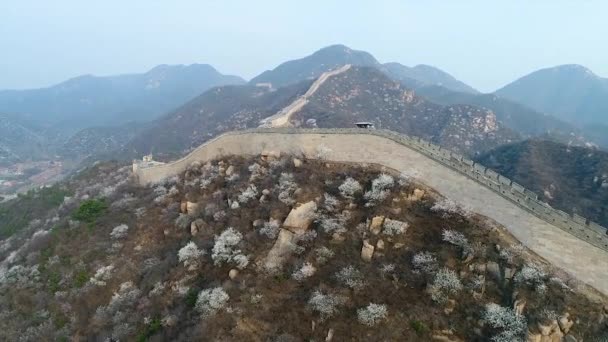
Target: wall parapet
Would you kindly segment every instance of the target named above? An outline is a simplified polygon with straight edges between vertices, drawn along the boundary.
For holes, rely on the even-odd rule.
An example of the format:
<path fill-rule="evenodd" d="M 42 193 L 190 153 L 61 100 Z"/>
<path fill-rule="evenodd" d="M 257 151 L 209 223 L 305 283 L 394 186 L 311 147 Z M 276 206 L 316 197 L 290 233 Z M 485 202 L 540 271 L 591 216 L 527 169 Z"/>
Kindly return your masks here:
<path fill-rule="evenodd" d="M 429 158 L 457 172 L 482 185 L 543 220 L 592 245 L 608 252 L 608 240 L 607 229 L 598 224 L 576 214 L 570 215 L 560 210 L 552 208 L 549 204 L 538 200 L 538 195 L 519 184 L 472 160 L 418 137 L 413 137 L 387 130 L 373 130 L 354 128 L 303 129 L 299 128 L 256 128 L 225 133 L 210 140 L 198 147 L 186 156 L 174 162 L 162 165 L 141 166 L 134 172 L 138 173 L 151 171 L 177 165 L 183 168 L 189 163 L 191 156 L 208 145 L 225 136 L 257 133 L 266 134 L 278 133 L 283 134 L 364 134 L 377 136 L 385 138 L 416 151 Z"/>

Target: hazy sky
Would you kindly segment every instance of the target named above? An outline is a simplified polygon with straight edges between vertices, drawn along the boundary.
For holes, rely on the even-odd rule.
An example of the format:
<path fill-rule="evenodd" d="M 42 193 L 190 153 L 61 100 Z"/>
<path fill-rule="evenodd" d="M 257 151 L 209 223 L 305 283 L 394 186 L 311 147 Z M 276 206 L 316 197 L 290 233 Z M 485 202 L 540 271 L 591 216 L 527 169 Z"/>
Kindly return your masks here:
<path fill-rule="evenodd" d="M 563 0 L 491 0 L 467 1 L 350 0 L 346 1 L 314 0 L 297 1 L 229 0 L 206 1 L 202 0 L 112 0 L 94 1 L 72 0 L 0 0 L 0 89 L 47 86 L 81 74 L 106 75 L 144 71 L 158 64 L 209 63 L 222 72 L 237 74 L 248 79 L 286 60 L 301 57 L 330 44 L 341 43 L 355 49 L 366 50 L 382 62 L 396 61 L 409 66 L 422 63 L 437 66 L 481 91 L 491 91 L 535 69 L 569 63 L 583 64 L 601 76 L 608 77 L 608 1 Z"/>

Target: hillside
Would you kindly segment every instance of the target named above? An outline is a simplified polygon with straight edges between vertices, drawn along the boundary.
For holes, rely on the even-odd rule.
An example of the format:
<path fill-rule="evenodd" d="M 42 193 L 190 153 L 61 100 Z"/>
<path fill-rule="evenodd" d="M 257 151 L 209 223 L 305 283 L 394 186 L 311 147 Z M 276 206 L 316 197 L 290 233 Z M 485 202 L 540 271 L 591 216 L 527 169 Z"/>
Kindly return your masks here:
<path fill-rule="evenodd" d="M 421 96 L 425 97 L 434 102 L 445 105 L 468 104 L 492 110 L 496 115 L 498 120 L 504 123 L 504 125 L 512 129 L 525 137 L 539 137 L 569 144 L 584 145 L 591 141 L 595 143 L 608 147 L 602 139 L 598 139 L 596 136 L 583 131 L 574 125 L 550 115 L 536 111 L 524 105 L 493 94 L 474 94 L 462 92 L 456 92 L 441 86 L 424 86 L 416 89 L 416 93 Z M 408 82 L 403 84 L 408 86 Z"/>
<path fill-rule="evenodd" d="M 368 168 L 284 158 L 229 157 L 202 165 L 196 163 L 179 176 L 149 187 L 136 187 L 129 179 L 129 166 L 102 163 L 57 186 L 51 193 L 37 193 L 0 205 L 1 222 L 12 222 L 17 213 L 1 209 L 27 204 L 30 221 L 12 232 L 12 238 L 4 240 L 0 250 L 0 300 L 3 313 L 1 340 L 125 340 L 301 341 L 310 340 L 345 341 L 366 339 L 419 341 L 471 341 L 558 340 L 563 336 L 576 341 L 606 338 L 608 313 L 603 303 L 587 298 L 585 288 L 558 273 L 511 238 L 506 232 L 413 181 Z"/>
<path fill-rule="evenodd" d="M 414 89 L 426 86 L 440 86 L 456 92 L 460 92 L 472 94 L 478 94 L 479 92 L 470 86 L 458 80 L 451 75 L 439 69 L 432 66 L 420 64 L 413 67 L 409 67 L 398 63 L 392 62 L 394 63 L 384 63 L 382 66 L 382 70 L 386 72 L 390 77 L 398 81 L 409 83 L 410 80 L 418 81 L 418 84 L 410 84 L 409 86 Z"/>
<path fill-rule="evenodd" d="M 245 86 L 226 86 L 213 89 L 204 93 L 175 110 L 161 117 L 140 133 L 122 149 L 122 153 L 134 157 L 139 157 L 144 154 L 153 153 L 158 156 L 167 155 L 178 155 L 198 146 L 203 142 L 223 132 L 251 127 L 257 127 L 261 119 L 273 114 L 294 100 L 310 87 L 310 82 L 306 82 L 271 91 L 265 87 Z"/>
<path fill-rule="evenodd" d="M 542 69 L 531 73 L 515 81 L 496 91 L 498 95 L 521 103 L 542 112 L 553 114 L 562 119 L 581 126 L 585 124 L 596 123 L 608 124 L 608 79 L 599 77 L 585 67 L 578 65 L 562 65 L 557 67 Z"/>
<path fill-rule="evenodd" d="M 164 65 L 158 66 L 143 74 L 134 74 L 104 77 L 88 75 L 77 77 L 51 87 L 31 90 L 12 90 L 0 91 L 0 112 L 17 115 L 36 123 L 43 123 L 51 126 L 53 130 L 68 136 L 80 129 L 100 125 L 114 125 L 134 121 L 148 121 L 169 110 L 174 108 L 208 89 L 215 86 L 244 83 L 239 77 L 222 75 L 210 65 L 195 64 L 187 66 L 180 65 L 172 66 Z"/>
<path fill-rule="evenodd" d="M 307 105 L 294 115 L 291 124 L 295 126 L 310 127 L 352 127 L 356 121 L 370 121 L 378 128 L 383 128 L 415 136 L 421 137 L 465 154 L 473 155 L 503 144 L 518 140 L 519 136 L 499 122 L 493 112 L 469 105 L 459 105 L 441 106 L 416 96 L 415 92 L 403 87 L 374 68 L 352 67 L 348 71 L 328 79 L 309 100 Z"/>
<path fill-rule="evenodd" d="M 0 114 L 0 166 L 5 165 L 9 165 L 17 162 L 43 158 L 50 154 L 45 143 L 45 138 L 42 130 L 26 121 L 16 117 Z"/>
<path fill-rule="evenodd" d="M 541 199 L 556 207 L 568 212 L 575 212 L 608 227 L 608 152 L 580 147 L 569 146 L 548 141 L 536 140 L 527 140 L 522 142 L 500 147 L 477 158 L 479 162 L 510 178 L 537 193 Z"/>

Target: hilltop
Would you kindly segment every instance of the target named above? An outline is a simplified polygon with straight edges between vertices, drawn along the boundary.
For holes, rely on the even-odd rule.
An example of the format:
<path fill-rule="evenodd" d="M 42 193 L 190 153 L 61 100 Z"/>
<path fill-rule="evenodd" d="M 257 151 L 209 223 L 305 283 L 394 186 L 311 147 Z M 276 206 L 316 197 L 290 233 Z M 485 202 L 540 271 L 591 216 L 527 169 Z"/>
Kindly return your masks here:
<path fill-rule="evenodd" d="M 608 79 L 597 76 L 590 70 L 582 66 L 571 64 L 542 69 L 528 74 L 496 91 L 498 95 L 508 98 L 540 111 L 553 114 L 562 119 L 578 125 L 597 123 L 608 124 Z"/>
<path fill-rule="evenodd" d="M 190 341 L 195 339 L 273 341 L 384 339 L 470 341 L 558 338 L 566 335 L 577 340 L 605 338 L 608 313 L 596 297 L 585 297 L 590 292 L 554 269 L 513 240 L 507 232 L 411 179 L 371 167 L 365 168 L 283 156 L 229 157 L 203 164 L 193 163 L 186 171 L 159 184 L 139 188 L 129 178 L 129 166 L 102 163 L 45 192 L 36 192 L 8 203 L 38 208 L 28 224 L 13 231 L 1 246 L 0 300 L 6 309 L 0 334 L 4 340 L 53 338 Z"/>

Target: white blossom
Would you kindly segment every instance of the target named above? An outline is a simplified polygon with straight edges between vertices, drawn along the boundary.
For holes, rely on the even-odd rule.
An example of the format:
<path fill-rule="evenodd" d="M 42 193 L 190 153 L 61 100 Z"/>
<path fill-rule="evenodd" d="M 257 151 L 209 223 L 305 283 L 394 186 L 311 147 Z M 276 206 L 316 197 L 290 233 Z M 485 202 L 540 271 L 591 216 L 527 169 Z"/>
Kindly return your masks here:
<path fill-rule="evenodd" d="M 363 308 L 357 310 L 357 314 L 359 322 L 365 325 L 369 326 L 373 326 L 379 323 L 387 318 L 388 312 L 386 305 L 380 304 L 370 303 L 367 307 Z"/>
<path fill-rule="evenodd" d="M 129 228 L 126 224 L 122 224 L 120 225 L 115 227 L 110 234 L 111 238 L 114 239 L 119 239 L 123 238 L 127 235 Z"/>
<path fill-rule="evenodd" d="M 183 262 L 184 266 L 189 270 L 195 270 L 200 265 L 201 257 L 206 253 L 202 250 L 199 250 L 198 246 L 193 242 L 191 241 L 183 247 L 178 251 L 178 256 L 179 262 Z"/>
<path fill-rule="evenodd" d="M 219 311 L 225 307 L 230 297 L 221 287 L 217 287 L 212 289 L 206 289 L 200 292 L 198 296 L 196 301 L 195 308 L 203 317 L 207 317 L 215 315 Z"/>
<path fill-rule="evenodd" d="M 339 189 L 341 195 L 346 198 L 350 199 L 354 198 L 356 194 L 361 192 L 362 191 L 362 187 L 358 181 L 353 178 L 349 177 L 340 185 L 338 189 Z"/>
<path fill-rule="evenodd" d="M 219 265 L 232 262 L 236 263 L 238 268 L 241 269 L 245 268 L 249 262 L 248 257 L 242 254 L 241 250 L 236 247 L 242 239 L 242 234 L 233 228 L 231 226 L 218 236 L 215 237 L 215 243 L 212 252 L 212 257 L 215 265 Z"/>

